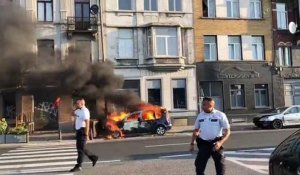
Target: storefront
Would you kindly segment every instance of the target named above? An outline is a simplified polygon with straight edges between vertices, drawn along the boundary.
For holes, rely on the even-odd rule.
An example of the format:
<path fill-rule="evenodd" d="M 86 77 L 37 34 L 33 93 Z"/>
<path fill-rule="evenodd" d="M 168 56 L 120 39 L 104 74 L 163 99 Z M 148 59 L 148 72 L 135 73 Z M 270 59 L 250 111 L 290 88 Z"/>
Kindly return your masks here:
<path fill-rule="evenodd" d="M 205 96 L 209 96 L 215 99 L 217 109 L 225 112 L 229 117 L 232 122 L 239 121 L 243 122 L 252 120 L 252 117 L 263 111 L 274 107 L 273 102 L 275 98 L 280 101 L 273 92 L 274 89 L 280 89 L 280 83 L 273 83 L 278 81 L 277 80 L 276 76 L 272 75 L 272 68 L 265 62 L 207 62 L 205 63 L 199 63 L 197 66 L 198 87 L 200 94 L 200 99 Z"/>

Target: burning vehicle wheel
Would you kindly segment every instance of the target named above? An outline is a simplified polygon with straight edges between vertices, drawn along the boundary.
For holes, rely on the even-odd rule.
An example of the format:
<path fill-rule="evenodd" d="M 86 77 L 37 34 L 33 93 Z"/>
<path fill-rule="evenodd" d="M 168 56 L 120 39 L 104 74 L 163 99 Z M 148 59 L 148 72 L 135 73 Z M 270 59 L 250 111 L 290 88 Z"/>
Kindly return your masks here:
<path fill-rule="evenodd" d="M 166 128 L 163 126 L 158 126 L 155 131 L 157 135 L 161 136 L 165 134 L 166 132 Z"/>
<path fill-rule="evenodd" d="M 110 135 L 115 139 L 117 139 L 121 137 L 121 133 L 117 131 L 114 132 Z"/>

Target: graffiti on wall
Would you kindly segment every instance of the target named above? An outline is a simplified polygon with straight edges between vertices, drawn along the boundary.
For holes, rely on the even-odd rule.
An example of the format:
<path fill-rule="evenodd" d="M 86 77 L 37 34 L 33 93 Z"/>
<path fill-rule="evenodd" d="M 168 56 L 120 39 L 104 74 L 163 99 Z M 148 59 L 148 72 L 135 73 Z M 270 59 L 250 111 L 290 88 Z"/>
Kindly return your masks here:
<path fill-rule="evenodd" d="M 52 117 L 57 118 L 58 116 L 58 109 L 56 105 L 52 102 L 40 102 L 40 104 L 39 102 L 35 108 L 41 112 L 43 112 L 47 113 Z"/>

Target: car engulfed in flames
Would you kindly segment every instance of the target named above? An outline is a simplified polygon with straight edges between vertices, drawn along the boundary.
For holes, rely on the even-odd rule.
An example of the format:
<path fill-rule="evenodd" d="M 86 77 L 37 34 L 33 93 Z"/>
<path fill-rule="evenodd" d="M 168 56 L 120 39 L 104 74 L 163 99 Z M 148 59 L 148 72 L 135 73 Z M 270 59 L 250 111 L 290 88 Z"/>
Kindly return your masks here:
<path fill-rule="evenodd" d="M 107 120 L 105 126 L 109 133 L 108 139 L 124 138 L 125 134 L 134 133 L 151 133 L 159 135 L 163 135 L 172 128 L 171 120 L 168 111 L 164 108 L 157 106 L 149 104 L 142 104 L 138 106 L 138 110 L 134 112 L 130 113 L 128 112 L 112 113 L 107 116 Z"/>

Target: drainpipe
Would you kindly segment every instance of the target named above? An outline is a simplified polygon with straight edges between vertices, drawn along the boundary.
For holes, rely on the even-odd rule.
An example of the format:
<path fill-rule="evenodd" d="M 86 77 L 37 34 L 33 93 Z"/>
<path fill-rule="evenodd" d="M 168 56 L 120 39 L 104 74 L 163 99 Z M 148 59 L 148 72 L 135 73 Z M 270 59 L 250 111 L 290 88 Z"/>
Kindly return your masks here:
<path fill-rule="evenodd" d="M 103 7 L 104 3 L 102 2 L 101 4 L 101 0 L 99 0 L 99 12 L 100 28 L 100 34 L 101 40 L 99 41 L 101 41 L 102 57 L 102 62 L 105 62 L 105 51 L 104 42 L 105 44 L 104 36 L 103 27 L 104 29 L 103 24 L 103 15 L 102 17 Z"/>

